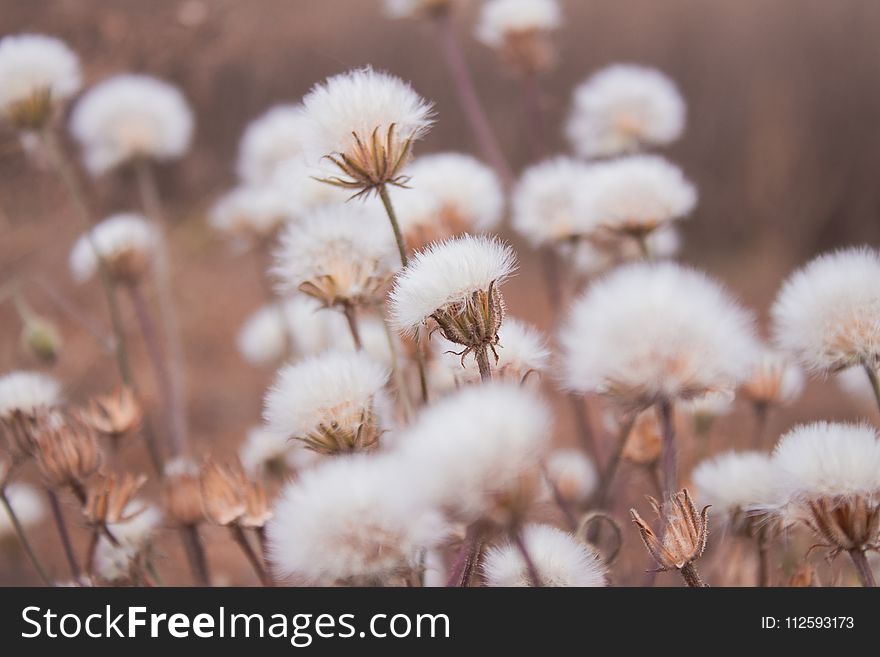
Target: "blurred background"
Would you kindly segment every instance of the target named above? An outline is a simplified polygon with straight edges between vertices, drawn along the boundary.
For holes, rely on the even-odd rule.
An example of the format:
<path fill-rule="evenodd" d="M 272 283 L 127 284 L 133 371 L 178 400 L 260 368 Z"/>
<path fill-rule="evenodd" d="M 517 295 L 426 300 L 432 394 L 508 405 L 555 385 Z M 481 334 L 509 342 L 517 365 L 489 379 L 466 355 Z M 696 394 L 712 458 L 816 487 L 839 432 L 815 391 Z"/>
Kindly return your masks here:
<path fill-rule="evenodd" d="M 683 226 L 685 242 L 681 259 L 716 274 L 763 317 L 783 277 L 811 255 L 839 246 L 880 241 L 880 44 L 880 3 L 870 0 L 565 0 L 559 66 L 542 81 L 553 151 L 566 151 L 561 129 L 573 86 L 602 66 L 622 60 L 661 68 L 677 82 L 688 104 L 688 124 L 684 137 L 665 153 L 697 184 L 700 195 L 697 211 Z M 185 337 L 192 433 L 199 451 L 231 451 L 259 418 L 261 396 L 273 373 L 248 366 L 235 348 L 235 334 L 245 317 L 263 302 L 259 276 L 246 254 L 234 255 L 205 222 L 210 203 L 235 183 L 234 164 L 239 136 L 248 122 L 276 103 L 297 101 L 317 80 L 367 63 L 411 81 L 417 91 L 437 103 L 438 123 L 416 153 L 455 149 L 478 154 L 426 22 L 386 19 L 377 0 L 4 0 L 0 9 L 0 35 L 32 30 L 62 38 L 81 56 L 88 85 L 119 72 L 154 74 L 181 87 L 196 112 L 197 134 L 192 152 L 182 160 L 161 168 L 159 182 L 173 228 L 172 239 L 175 285 Z M 73 400 L 110 389 L 116 379 L 111 359 L 63 312 L 58 299 L 103 323 L 106 311 L 97 285 L 74 286 L 67 268 L 67 255 L 81 228 L 52 172 L 35 171 L 10 128 L 0 128 L 0 284 L 23 282 L 28 304 L 61 327 L 65 347 L 53 370 Z M 479 91 L 506 153 L 518 173 L 530 162 L 519 85 L 471 35 L 479 0 L 462 1 L 456 20 Z M 799 405 L 771 419 L 775 433 L 797 419 L 865 416 L 875 411 L 826 384 L 813 384 Z M 517 240 L 525 273 L 511 281 L 507 295 L 512 313 L 550 330 L 533 255 Z M 112 174 L 89 184 L 91 205 L 98 216 L 139 208 L 133 180 Z M 0 372 L 38 366 L 20 345 L 21 322 L 11 303 L 0 303 Z M 232 554 L 224 572 L 230 583 L 249 582 L 249 574 L 230 541 L 219 541 L 216 550 Z M 27 566 L 5 555 L 0 559 L 0 584 L 31 582 Z M 733 435 L 749 417 L 733 415 L 716 430 Z M 54 538 L 51 525 L 37 530 L 37 545 Z M 137 340 L 131 340 L 139 362 L 145 363 Z M 147 397 L 151 378 L 143 376 Z"/>

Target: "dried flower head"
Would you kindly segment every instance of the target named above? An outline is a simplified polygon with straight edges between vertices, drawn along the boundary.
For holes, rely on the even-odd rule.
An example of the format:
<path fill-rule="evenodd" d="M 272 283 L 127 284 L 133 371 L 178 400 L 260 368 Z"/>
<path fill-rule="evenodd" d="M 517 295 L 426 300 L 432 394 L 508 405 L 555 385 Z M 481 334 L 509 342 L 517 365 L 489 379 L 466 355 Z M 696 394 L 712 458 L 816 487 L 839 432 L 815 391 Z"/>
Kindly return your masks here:
<path fill-rule="evenodd" d="M 301 105 L 279 105 L 271 108 L 263 114 L 249 123 L 242 136 L 239 146 L 237 165 L 237 172 L 240 178 L 249 185 L 263 185 L 271 182 L 276 171 L 282 163 L 290 158 L 304 158 L 305 134 L 309 127 Z"/>
<path fill-rule="evenodd" d="M 451 10 L 453 6 L 458 0 L 384 0 L 384 10 L 386 15 L 390 18 L 397 19 L 404 18 L 437 17 L 442 16 Z"/>
<path fill-rule="evenodd" d="M 698 513 L 687 490 L 684 489 L 671 497 L 669 508 L 665 513 L 665 529 L 660 538 L 641 517 L 635 509 L 630 510 L 631 517 L 639 531 L 646 548 L 657 564 L 660 571 L 677 570 L 685 572 L 687 567 L 700 558 L 706 546 L 708 535 L 708 505 Z M 663 519 L 663 511 L 655 498 L 648 498 L 658 518 Z"/>
<path fill-rule="evenodd" d="M 545 462 L 546 470 L 546 475 L 556 492 L 564 502 L 574 505 L 580 505 L 586 502 L 591 494 L 595 491 L 599 480 L 597 472 L 592 460 L 581 451 L 576 449 L 557 449 L 548 456 Z"/>
<path fill-rule="evenodd" d="M 8 449 L 17 452 L 17 457 L 31 454 L 35 435 L 41 417 L 55 409 L 62 401 L 60 384 L 51 376 L 37 372 L 23 371 L 13 371 L 0 377 L 0 429 L 6 440 Z"/>
<path fill-rule="evenodd" d="M 820 422 L 796 427 L 781 437 L 773 453 L 778 488 L 785 519 L 804 522 L 834 554 L 843 550 L 863 550 L 880 548 L 880 446 L 874 429 L 866 425 Z"/>
<path fill-rule="evenodd" d="M 69 264 L 72 275 L 77 282 L 83 282 L 93 277 L 98 270 L 99 263 L 98 253 L 103 260 L 111 280 L 121 284 L 138 284 L 150 269 L 158 244 L 159 237 L 156 231 L 146 218 L 141 215 L 132 213 L 121 213 L 109 217 L 90 229 L 90 235 L 82 235 L 75 244 L 70 254 Z"/>
<path fill-rule="evenodd" d="M 162 161 L 177 159 L 187 151 L 191 142 L 194 122 L 192 112 L 181 92 L 176 87 L 150 76 L 128 74 L 115 76 L 100 83 L 85 93 L 74 108 L 70 122 L 71 133 L 81 145 L 86 166 L 95 175 L 104 173 L 122 164 L 139 159 Z"/>
<path fill-rule="evenodd" d="M 797 398 L 802 392 L 804 385 L 804 376 L 802 370 L 784 354 L 771 349 L 765 349 L 755 363 L 751 375 L 742 385 L 740 389 L 743 396 L 754 403 L 767 406 L 788 404 Z M 861 378 L 864 378 L 864 372 L 859 372 Z"/>
<path fill-rule="evenodd" d="M 686 108 L 680 93 L 673 81 L 660 71 L 641 66 L 617 64 L 601 70 L 590 77 L 576 88 L 573 95 L 573 104 L 566 128 L 567 135 L 574 150 L 580 155 L 587 158 L 611 156 L 631 152 L 645 146 L 660 146 L 669 144 L 679 138 L 684 129 Z"/>
<path fill-rule="evenodd" d="M 179 457 L 166 463 L 164 468 L 163 491 L 163 499 L 166 515 L 174 523 L 181 526 L 193 526 L 199 524 L 204 518 L 203 504 L 199 468 L 195 463 L 186 458 Z"/>
<path fill-rule="evenodd" d="M 426 133 L 432 124 L 432 106 L 402 80 L 386 73 L 363 68 L 336 75 L 317 85 L 304 97 L 303 103 L 309 122 L 307 151 L 314 159 L 323 158 L 335 167 L 335 173 L 328 173 L 324 181 L 364 195 L 385 184 L 402 185 L 407 180 L 401 171 L 411 156 L 412 144 Z"/>
<path fill-rule="evenodd" d="M 326 461 L 307 471 L 285 488 L 267 527 L 269 557 L 279 577 L 293 577 L 300 581 L 314 584 L 391 585 L 410 575 L 417 566 L 419 551 L 435 546 L 444 537 L 445 529 L 441 516 L 427 505 L 415 489 L 408 488 L 401 476 L 406 466 L 393 456 L 350 455 Z"/>
<path fill-rule="evenodd" d="M 558 0 L 487 0 L 482 7 L 476 30 L 476 36 L 479 41 L 498 52 L 501 59 L 516 71 L 527 74 L 533 74 L 548 70 L 556 61 L 556 51 L 552 38 L 563 20 Z"/>
<path fill-rule="evenodd" d="M 560 338 L 563 353 L 564 380 L 570 389 L 580 392 L 600 392 L 635 407 L 647 407 L 660 400 L 691 399 L 708 394 L 732 391 L 748 374 L 756 350 L 751 316 L 737 304 L 719 284 L 700 272 L 671 263 L 627 265 L 616 270 L 590 287 L 574 304 Z"/>
<path fill-rule="evenodd" d="M 462 520 L 484 519 L 507 523 L 520 518 L 541 491 L 539 463 L 550 436 L 551 417 L 548 408 L 533 392 L 510 383 L 494 382 L 478 386 L 469 386 L 434 403 L 423 411 L 399 440 L 414 485 L 426 493 L 433 503 Z"/>
<path fill-rule="evenodd" d="M 710 505 L 713 510 L 713 517 L 717 517 L 720 522 L 738 532 L 755 530 L 757 523 L 763 523 L 767 518 L 757 510 L 775 505 L 777 498 L 777 473 L 769 455 L 762 452 L 752 451 L 740 452 L 726 451 L 698 464 L 692 474 L 696 497 L 699 501 Z"/>
<path fill-rule="evenodd" d="M 126 473 L 120 477 L 113 474 L 101 477 L 92 483 L 87 490 L 87 497 L 83 509 L 83 514 L 86 520 L 90 525 L 101 528 L 105 528 L 111 524 L 125 522 L 133 517 L 140 509 L 132 509 L 132 503 L 147 480 L 145 475 L 134 476 Z"/>
<path fill-rule="evenodd" d="M 790 276 L 781 289 L 771 311 L 776 341 L 780 348 L 791 353 L 808 371 L 815 373 L 833 372 L 853 365 L 862 364 L 877 369 L 880 365 L 880 291 L 875 283 L 880 277 L 880 256 L 875 250 L 864 248 L 851 248 L 820 256 Z"/>
<path fill-rule="evenodd" d="M 391 232 L 386 222 L 378 214 L 350 204 L 326 207 L 315 211 L 304 221 L 290 224 L 282 234 L 274 271 L 285 292 L 299 291 L 318 300 L 324 306 L 352 307 L 373 305 L 380 300 L 393 273 L 395 253 Z"/>
<path fill-rule="evenodd" d="M 79 496 L 84 495 L 85 485 L 89 477 L 97 471 L 103 459 L 93 430 L 80 420 L 70 416 L 55 416 L 41 423 L 35 434 L 35 449 L 34 454 L 41 473 L 48 486 L 60 488 L 69 487 Z"/>
<path fill-rule="evenodd" d="M 79 415 L 82 420 L 101 435 L 114 441 L 118 440 L 135 431 L 140 427 L 143 416 L 143 410 L 132 389 L 126 386 L 121 386 L 114 393 L 94 397 L 90 402 L 87 408 L 81 411 Z"/>
<path fill-rule="evenodd" d="M 81 88 L 81 71 L 77 56 L 66 44 L 55 38 L 37 34 L 7 35 L 0 40 L 0 114 L 19 130 L 39 130 L 49 122 L 59 105 L 75 94 Z"/>
<path fill-rule="evenodd" d="M 200 478 L 202 497 L 206 517 L 215 524 L 226 526 L 235 524 L 245 527 L 262 527 L 272 516 L 265 491 L 261 483 L 251 480 L 238 459 L 223 464 L 210 459 L 202 466 Z"/>
<path fill-rule="evenodd" d="M 46 515 L 46 511 L 43 499 L 33 487 L 22 483 L 12 483 L 5 486 L 0 476 L 0 486 L 9 504 L 15 513 L 17 519 L 24 528 L 32 527 L 40 523 Z M 4 539 L 15 535 L 15 528 L 9 516 L 5 511 L 0 514 L 0 544 L 4 544 Z"/>
<path fill-rule="evenodd" d="M 466 235 L 434 244 L 415 255 L 409 265 L 398 274 L 390 298 L 392 322 L 400 329 L 413 334 L 421 324 L 433 320 L 441 334 L 448 340 L 465 348 L 460 354 L 462 361 L 469 353 L 489 347 L 493 350 L 498 343 L 498 332 L 506 309 L 499 287 L 515 269 L 515 257 L 512 249 L 496 238 Z"/>
<path fill-rule="evenodd" d="M 280 370 L 272 387 L 264 398 L 264 416 L 268 429 L 288 439 L 295 438 L 304 442 L 306 446 L 321 453 L 329 454 L 370 449 L 376 446 L 384 429 L 382 416 L 386 402 L 384 388 L 389 376 L 388 371 L 362 352 L 332 351 L 306 358 L 297 364 L 289 365 Z"/>
<path fill-rule="evenodd" d="M 284 195 L 272 185 L 244 185 L 236 188 L 221 197 L 212 208 L 209 219 L 211 226 L 236 242 L 246 246 L 252 244 L 265 244 L 274 237 L 289 217 L 287 201 Z"/>
<path fill-rule="evenodd" d="M 162 519 L 162 514 L 157 508 L 140 500 L 133 500 L 125 510 L 120 521 L 108 525 L 107 530 L 114 537 L 116 545 L 105 536 L 100 536 L 95 552 L 93 565 L 95 573 L 102 580 L 109 582 L 123 582 L 137 584 L 142 583 L 143 575 L 149 556 L 151 541 Z"/>
<path fill-rule="evenodd" d="M 556 587 L 606 587 L 606 569 L 596 552 L 570 534 L 548 525 L 530 524 L 523 529 L 523 542 L 541 577 L 541 586 Z M 508 543 L 502 546 L 489 548 L 482 567 L 487 586 L 495 587 L 526 587 L 532 585 L 524 559 L 515 545 Z"/>
<path fill-rule="evenodd" d="M 647 409 L 638 413 L 627 437 L 622 456 L 627 460 L 637 465 L 650 466 L 656 463 L 661 456 L 662 448 L 662 432 L 656 412 L 652 409 Z M 620 430 L 619 425 L 616 430 Z"/>

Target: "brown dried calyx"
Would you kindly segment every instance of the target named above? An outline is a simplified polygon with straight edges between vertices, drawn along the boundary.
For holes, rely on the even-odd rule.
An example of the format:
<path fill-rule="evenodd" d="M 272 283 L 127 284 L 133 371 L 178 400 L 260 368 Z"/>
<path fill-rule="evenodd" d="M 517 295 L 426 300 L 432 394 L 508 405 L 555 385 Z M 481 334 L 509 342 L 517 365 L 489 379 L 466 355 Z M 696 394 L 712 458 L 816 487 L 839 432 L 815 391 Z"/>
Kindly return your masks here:
<path fill-rule="evenodd" d="M 52 488 L 70 487 L 81 502 L 85 503 L 85 485 L 89 477 L 97 471 L 102 461 L 102 457 L 95 434 L 91 427 L 80 420 L 69 415 L 54 414 L 42 423 L 35 435 L 35 457 L 40 470 L 48 486 Z"/>
<path fill-rule="evenodd" d="M 342 176 L 331 176 L 319 180 L 345 189 L 358 190 L 353 198 L 364 196 L 386 185 L 405 186 L 409 178 L 401 173 L 404 166 L 410 159 L 413 137 L 402 138 L 396 124 L 390 124 L 384 134 L 380 133 L 379 127 L 375 128 L 368 139 L 364 140 L 356 132 L 352 132 L 354 146 L 347 152 L 330 154 L 325 157 L 341 170 Z"/>
<path fill-rule="evenodd" d="M 143 411 L 131 388 L 124 386 L 110 394 L 98 396 L 92 399 L 87 408 L 80 412 L 81 419 L 101 435 L 110 439 L 116 441 L 137 430 L 140 426 L 143 416 Z"/>
<path fill-rule="evenodd" d="M 240 462 L 236 460 L 223 464 L 210 460 L 203 465 L 200 479 L 205 515 L 214 523 L 223 526 L 237 525 L 250 528 L 262 528 L 272 515 L 263 485 L 249 479 Z"/>
<path fill-rule="evenodd" d="M 463 360 L 469 353 L 491 350 L 497 364 L 498 358 L 495 348 L 499 342 L 498 333 L 504 317 L 506 308 L 504 298 L 493 281 L 487 290 L 475 290 L 469 298 L 461 302 L 449 304 L 435 311 L 431 316 L 437 324 L 436 328 L 448 341 L 464 346 L 464 350 L 456 353 Z"/>

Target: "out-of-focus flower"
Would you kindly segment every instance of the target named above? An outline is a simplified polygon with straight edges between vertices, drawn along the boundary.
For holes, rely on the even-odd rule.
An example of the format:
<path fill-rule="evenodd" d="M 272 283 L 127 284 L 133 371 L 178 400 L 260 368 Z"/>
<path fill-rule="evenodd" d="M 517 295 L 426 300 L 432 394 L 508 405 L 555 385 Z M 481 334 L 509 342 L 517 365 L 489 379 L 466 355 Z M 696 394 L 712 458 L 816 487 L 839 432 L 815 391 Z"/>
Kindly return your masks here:
<path fill-rule="evenodd" d="M 271 182 L 280 164 L 291 158 L 304 158 L 305 133 L 308 129 L 308 122 L 300 105 L 279 105 L 271 108 L 263 114 L 249 123 L 242 136 L 239 146 L 237 165 L 237 172 L 240 178 L 249 185 L 261 186 Z"/>
<path fill-rule="evenodd" d="M 599 480 L 593 461 L 581 451 L 574 449 L 557 449 L 548 456 L 545 463 L 547 476 L 556 493 L 560 496 L 561 500 L 569 504 L 578 505 L 585 503 L 597 487 Z"/>
<path fill-rule="evenodd" d="M 744 397 L 756 404 L 768 406 L 788 404 L 797 398 L 802 392 L 804 385 L 804 376 L 802 370 L 784 354 L 766 348 L 755 363 L 751 376 L 742 385 L 740 390 Z M 860 372 L 860 376 L 864 378 L 864 373 Z"/>
<path fill-rule="evenodd" d="M 384 0 L 384 11 L 388 17 L 397 19 L 402 18 L 419 18 L 424 16 L 429 17 L 441 16 L 452 9 L 452 6 L 462 0 Z"/>
<path fill-rule="evenodd" d="M 244 469 L 250 477 L 258 479 L 265 473 L 280 475 L 286 471 L 288 454 L 291 450 L 296 448 L 294 443 L 288 439 L 275 433 L 258 426 L 249 430 L 245 441 L 239 449 L 239 459 Z"/>
<path fill-rule="evenodd" d="M 37 315 L 32 314 L 24 318 L 21 337 L 22 344 L 26 350 L 40 361 L 50 365 L 56 362 L 61 352 L 62 344 L 62 337 L 56 325 L 48 319 Z"/>
<path fill-rule="evenodd" d="M 727 451 L 699 463 L 692 473 L 696 499 L 712 507 L 713 517 L 717 517 L 722 524 L 729 526 L 736 531 L 754 529 L 754 524 L 766 522 L 766 515 L 759 512 L 760 508 L 768 508 L 777 502 L 776 470 L 769 456 L 763 452 L 751 451 L 741 452 Z"/>
<path fill-rule="evenodd" d="M 37 372 L 23 371 L 14 371 L 0 377 L 0 426 L 6 439 L 8 449 L 17 452 L 17 457 L 31 454 L 40 419 L 58 406 L 62 400 L 60 383 L 51 376 Z"/>
<path fill-rule="evenodd" d="M 205 513 L 208 519 L 221 526 L 239 525 L 243 527 L 262 527 L 272 516 L 264 488 L 260 482 L 249 479 L 241 463 L 237 459 L 223 464 L 213 460 L 208 460 L 201 469 L 200 478 L 202 497 Z"/>
<path fill-rule="evenodd" d="M 35 434 L 35 447 L 34 454 L 41 473 L 48 486 L 60 488 L 69 487 L 79 496 L 84 496 L 85 485 L 90 476 L 96 472 L 101 464 L 102 458 L 94 431 L 87 425 L 72 416 L 52 418 L 42 423 Z"/>
<path fill-rule="evenodd" d="M 22 483 L 12 483 L 4 486 L 3 479 L 0 475 L 0 485 L 8 502 L 12 508 L 20 524 L 25 528 L 39 524 L 45 517 L 46 511 L 41 497 L 33 487 Z M 15 528 L 5 509 L 0 514 L 0 544 L 6 537 L 15 535 Z"/>
<path fill-rule="evenodd" d="M 112 394 L 96 396 L 90 402 L 87 408 L 80 412 L 80 418 L 100 434 L 115 441 L 137 430 L 140 426 L 143 415 L 143 410 L 132 389 L 123 385 Z"/>
<path fill-rule="evenodd" d="M 637 415 L 626 441 L 622 455 L 627 460 L 637 465 L 650 466 L 656 463 L 661 456 L 662 448 L 662 433 L 657 416 L 653 409 L 647 409 L 637 414 Z M 615 426 L 615 431 L 620 431 L 620 426 Z"/>
<path fill-rule="evenodd" d="M 139 500 L 133 500 L 125 510 L 120 521 L 109 524 L 107 528 L 118 544 L 115 544 L 103 535 L 98 539 L 93 562 L 95 575 L 108 582 L 128 582 L 137 583 L 142 570 L 142 562 L 148 558 L 151 542 L 162 519 L 162 515 L 158 508 Z"/>
<path fill-rule="evenodd" d="M 100 528 L 116 523 L 121 523 L 131 519 L 133 511 L 132 503 L 147 480 L 146 475 L 133 476 L 126 473 L 120 477 L 114 475 L 102 476 L 88 487 L 86 501 L 83 508 L 83 514 L 90 525 Z"/>
<path fill-rule="evenodd" d="M 237 187 L 220 198 L 210 212 L 210 222 L 213 227 L 236 242 L 246 245 L 267 243 L 277 232 L 289 218 L 287 202 L 283 194 L 273 186 L 265 185 L 247 185 Z"/>
<path fill-rule="evenodd" d="M 541 73 L 552 67 L 556 61 L 556 48 L 552 38 L 562 22 L 562 14 L 558 0 L 488 0 L 483 4 L 476 28 L 476 36 L 479 41 L 496 51 L 504 62 L 516 71 L 525 74 Z"/>
<path fill-rule="evenodd" d="M 190 460 L 185 458 L 177 458 L 166 463 L 164 468 L 163 491 L 164 506 L 166 515 L 171 521 L 180 526 L 194 526 L 202 522 L 204 517 L 202 493 L 198 466 Z"/>
<path fill-rule="evenodd" d="M 77 282 L 83 282 L 94 276 L 98 270 L 99 262 L 98 253 L 104 262 L 108 274 L 114 282 L 122 284 L 135 284 L 142 280 L 150 268 L 158 245 L 159 236 L 146 218 L 139 214 L 121 213 L 109 217 L 90 229 L 90 235 L 82 235 L 75 244 L 70 254 L 69 264 L 72 275 Z"/>

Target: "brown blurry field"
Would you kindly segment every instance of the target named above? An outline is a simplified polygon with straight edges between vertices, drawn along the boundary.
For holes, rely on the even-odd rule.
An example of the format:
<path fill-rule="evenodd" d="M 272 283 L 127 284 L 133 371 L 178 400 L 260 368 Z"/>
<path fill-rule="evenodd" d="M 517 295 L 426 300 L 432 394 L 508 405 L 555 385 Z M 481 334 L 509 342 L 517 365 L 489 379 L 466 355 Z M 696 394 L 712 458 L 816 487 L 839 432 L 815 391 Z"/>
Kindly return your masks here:
<path fill-rule="evenodd" d="M 554 152 L 565 150 L 561 129 L 573 86 L 597 68 L 621 60 L 660 67 L 678 83 L 689 106 L 686 136 L 667 153 L 698 186 L 698 211 L 685 223 L 683 260 L 717 275 L 763 318 L 780 282 L 792 268 L 818 252 L 849 244 L 880 244 L 880 44 L 880 3 L 868 0 L 565 0 L 560 64 L 543 86 Z M 150 73 L 181 86 L 196 111 L 197 133 L 193 150 L 181 161 L 161 168 L 159 181 L 171 222 L 175 288 L 184 333 L 191 432 L 197 454 L 232 452 L 259 418 L 261 398 L 273 372 L 246 365 L 235 347 L 235 334 L 246 316 L 264 302 L 264 290 L 250 257 L 234 254 L 208 226 L 204 216 L 214 198 L 234 184 L 234 162 L 239 136 L 247 123 L 275 103 L 298 100 L 317 80 L 368 63 L 412 81 L 415 90 L 437 103 L 438 123 L 416 153 L 453 149 L 478 154 L 425 24 L 385 19 L 378 0 L 5 0 L 0 7 L 0 34 L 33 31 L 61 37 L 82 57 L 88 85 L 121 71 Z M 98 286 L 72 283 L 66 257 L 81 228 L 53 174 L 34 170 L 11 129 L 0 129 L 0 286 L 19 280 L 32 307 L 61 327 L 65 347 L 52 373 L 64 382 L 68 398 L 79 401 L 112 388 L 116 379 L 112 361 L 54 300 L 61 297 L 103 326 L 107 312 Z M 475 0 L 457 17 L 479 90 L 505 151 L 518 173 L 528 163 L 529 151 L 517 82 L 501 71 L 493 54 L 470 38 Z M 771 432 L 777 433 L 798 420 L 865 417 L 877 411 L 847 399 L 832 385 L 813 382 L 799 404 L 771 418 Z M 513 237 L 524 270 L 506 288 L 511 314 L 549 328 L 535 256 Z M 89 185 L 91 204 L 97 216 L 139 208 L 134 181 L 113 173 Z M 253 584 L 256 580 L 224 531 L 208 528 L 210 559 L 219 583 Z M 0 371 L 41 367 L 20 345 L 21 323 L 11 303 L 0 304 Z M 159 570 L 167 581 L 191 581 L 176 535 L 161 540 Z M 0 552 L 0 585 L 36 583 L 24 558 Z M 712 440 L 717 446 L 747 433 L 752 418 L 744 407 L 718 423 Z M 35 544 L 62 580 L 66 570 L 50 523 L 34 531 Z M 620 514 L 633 503 L 645 510 L 640 475 L 623 471 L 615 505 Z M 636 574 L 648 564 L 634 529 L 624 522 L 625 564 Z M 149 471 L 142 449 L 131 445 L 123 455 L 130 470 Z M 559 407 L 559 440 L 573 444 L 566 407 Z M 697 450 L 685 438 L 682 472 L 686 474 Z M 149 367 L 132 329 L 136 367 Z M 148 405 L 155 396 L 150 375 L 141 377 Z M 660 583 L 677 583 L 671 575 L 660 575 Z"/>

